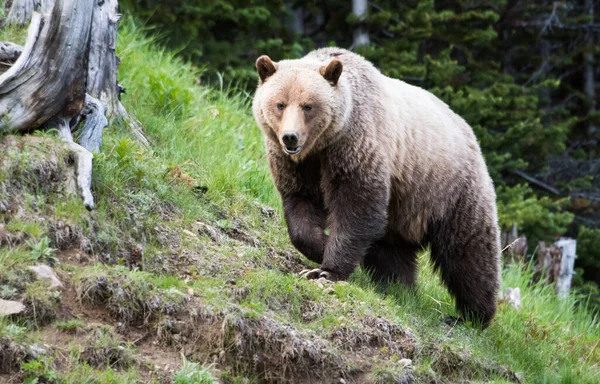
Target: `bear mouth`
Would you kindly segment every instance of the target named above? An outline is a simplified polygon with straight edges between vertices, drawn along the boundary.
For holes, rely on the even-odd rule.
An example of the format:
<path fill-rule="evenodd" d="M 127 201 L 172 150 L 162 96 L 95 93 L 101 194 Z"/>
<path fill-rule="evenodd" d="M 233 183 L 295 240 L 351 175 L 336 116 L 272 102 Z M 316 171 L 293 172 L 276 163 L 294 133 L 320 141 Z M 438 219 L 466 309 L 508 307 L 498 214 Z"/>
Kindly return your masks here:
<path fill-rule="evenodd" d="M 288 154 L 292 155 L 296 154 L 300 152 L 302 148 L 302 146 L 298 146 L 296 147 L 284 147 L 284 151 Z"/>

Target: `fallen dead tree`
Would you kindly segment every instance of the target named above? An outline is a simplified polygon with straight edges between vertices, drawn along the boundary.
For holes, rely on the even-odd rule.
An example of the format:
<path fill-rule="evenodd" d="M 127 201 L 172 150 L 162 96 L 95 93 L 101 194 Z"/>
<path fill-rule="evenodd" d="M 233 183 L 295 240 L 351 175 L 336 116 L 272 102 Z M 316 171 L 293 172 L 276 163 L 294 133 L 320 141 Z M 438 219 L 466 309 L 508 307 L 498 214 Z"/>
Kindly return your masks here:
<path fill-rule="evenodd" d="M 91 191 L 92 153 L 101 149 L 103 129 L 108 125 L 108 118 L 123 119 L 138 139 L 148 144 L 138 123 L 127 114 L 119 99 L 120 91 L 116 76 L 118 59 L 116 53 L 117 22 L 119 18 L 117 0 L 98 1 L 92 0 L 42 0 L 32 14 L 25 46 L 21 47 L 8 42 L 0 42 L 0 62 L 8 69 L 0 70 L 0 132 L 25 133 L 41 129 L 57 129 L 59 137 L 68 144 L 76 164 L 78 190 L 87 209 L 93 209 L 94 203 Z M 74 139 L 73 133 L 77 133 L 78 143 Z"/>

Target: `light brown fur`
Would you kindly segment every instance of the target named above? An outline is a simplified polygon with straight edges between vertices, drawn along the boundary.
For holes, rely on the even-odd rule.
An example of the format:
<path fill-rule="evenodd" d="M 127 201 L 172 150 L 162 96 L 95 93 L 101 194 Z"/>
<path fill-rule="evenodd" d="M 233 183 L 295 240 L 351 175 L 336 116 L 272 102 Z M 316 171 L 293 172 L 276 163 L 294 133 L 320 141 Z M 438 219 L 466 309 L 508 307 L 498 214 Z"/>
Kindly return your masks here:
<path fill-rule="evenodd" d="M 383 75 L 362 57 L 340 48 L 327 48 L 312 52 L 303 58 L 275 63 L 264 57 L 256 62 L 261 79 L 253 104 L 254 116 L 263 132 L 275 183 L 282 196 L 290 237 L 299 250 L 311 259 L 322 263 L 321 268 L 308 277 L 324 275 L 332 279 L 346 279 L 359 263 L 373 271 L 377 278 L 398 280 L 413 286 L 415 280 L 416 252 L 422 245 L 431 244 L 433 264 L 441 270 L 443 279 L 457 299 L 457 307 L 464 315 L 475 314 L 487 324 L 495 312 L 495 296 L 499 286 L 499 236 L 494 189 L 476 139 L 470 126 L 444 103 L 429 92 Z M 287 132 L 297 133 L 302 147 L 298 154 L 285 153 L 282 137 Z M 321 233 L 326 225 L 332 234 L 328 238 Z M 313 106 L 309 112 L 302 109 L 307 105 Z M 277 104 L 286 105 L 282 111 Z"/>

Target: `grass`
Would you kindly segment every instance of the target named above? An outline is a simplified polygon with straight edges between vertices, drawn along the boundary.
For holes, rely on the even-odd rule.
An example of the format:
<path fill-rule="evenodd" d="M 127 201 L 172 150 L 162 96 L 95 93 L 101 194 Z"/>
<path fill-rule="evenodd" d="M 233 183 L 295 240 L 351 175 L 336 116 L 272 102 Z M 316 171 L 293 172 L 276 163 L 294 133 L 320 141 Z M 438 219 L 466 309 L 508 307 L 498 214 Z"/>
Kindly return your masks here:
<path fill-rule="evenodd" d="M 177 349 L 171 351 L 179 362 L 169 380 L 178 383 L 213 383 L 217 376 L 228 382 L 244 382 L 240 377 L 249 377 L 250 382 L 284 377 L 286 361 L 277 360 L 301 350 L 312 354 L 314 346 L 323 346 L 331 355 L 314 352 L 322 368 L 336 367 L 352 376 L 360 357 L 371 364 L 364 381 L 378 383 L 412 375 L 417 382 L 508 381 L 514 371 L 527 383 L 595 383 L 600 373 L 600 324 L 585 308 L 583 298 L 572 296 L 559 301 L 551 286 L 533 282 L 528 266 L 511 266 L 503 272 L 503 287 L 521 288 L 523 306 L 518 310 L 501 303 L 496 320 L 484 332 L 468 324 L 451 327 L 441 321 L 446 315 L 455 315 L 452 299 L 434 272 L 426 252 L 421 255 L 418 287 L 414 292 L 397 285 L 383 287 L 372 283 L 365 272 L 358 270 L 348 282 L 321 286 L 293 275 L 306 260 L 299 259 L 289 242 L 282 218 L 280 203 L 269 174 L 260 133 L 250 113 L 248 94 L 208 88 L 197 82 L 199 71 L 162 48 L 132 21 L 126 18 L 120 25 L 118 53 L 121 58 L 119 78 L 128 91 L 122 98 L 126 108 L 140 120 L 152 144 L 146 149 L 134 141 L 120 122 L 113 121 L 105 133 L 102 153 L 95 155 L 93 189 L 97 207 L 90 215 L 77 198 L 65 198 L 59 190 L 42 191 L 25 182 L 24 217 L 0 214 L 0 221 L 10 233 L 24 232 L 27 241 L 0 249 L 0 295 L 4 298 L 24 298 L 35 304 L 35 322 L 0 318 L 0 336 L 26 345 L 45 329 L 55 329 L 83 345 L 20 367 L 29 377 L 54 375 L 59 383 L 124 383 L 158 380 L 158 376 L 144 377 L 137 349 L 132 346 L 140 335 L 116 337 L 115 325 L 142 327 L 168 346 L 179 345 L 190 328 L 200 349 L 182 359 Z M 76 304 L 23 273 L 23 268 L 38 261 L 61 257 L 61 248 L 71 244 L 90 244 L 90 264 L 60 264 L 56 267 L 75 291 Z M 100 329 L 70 318 L 52 322 L 58 299 L 65 305 L 101 308 L 108 317 Z M 268 346 L 243 342 L 245 334 L 282 348 L 277 356 L 269 356 Z M 17 156 L 22 175 L 36 160 L 26 156 Z M 279 362 L 269 370 L 261 366 L 260 358 Z M 411 366 L 399 367 L 399 360 L 410 356 Z M 264 214 L 264 205 L 274 208 L 274 218 Z M 2 39 L 17 33 L 1 31 Z M 216 365 L 202 365 L 218 356 Z"/>
<path fill-rule="evenodd" d="M 188 361 L 185 357 L 182 357 L 182 367 L 178 371 L 174 373 L 173 380 L 174 384 L 217 384 L 218 380 L 213 376 L 210 370 L 210 367 L 205 367 L 197 363 L 192 362 Z"/>

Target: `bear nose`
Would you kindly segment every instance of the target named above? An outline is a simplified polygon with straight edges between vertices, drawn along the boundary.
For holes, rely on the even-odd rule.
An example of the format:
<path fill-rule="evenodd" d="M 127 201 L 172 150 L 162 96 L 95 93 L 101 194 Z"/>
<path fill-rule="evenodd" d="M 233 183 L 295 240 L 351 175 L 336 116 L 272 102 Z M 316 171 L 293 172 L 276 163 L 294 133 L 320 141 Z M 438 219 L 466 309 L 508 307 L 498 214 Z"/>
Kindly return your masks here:
<path fill-rule="evenodd" d="M 298 136 L 297 134 L 292 132 L 288 132 L 283 134 L 282 139 L 283 142 L 286 147 L 293 147 L 297 146 L 298 142 Z"/>

